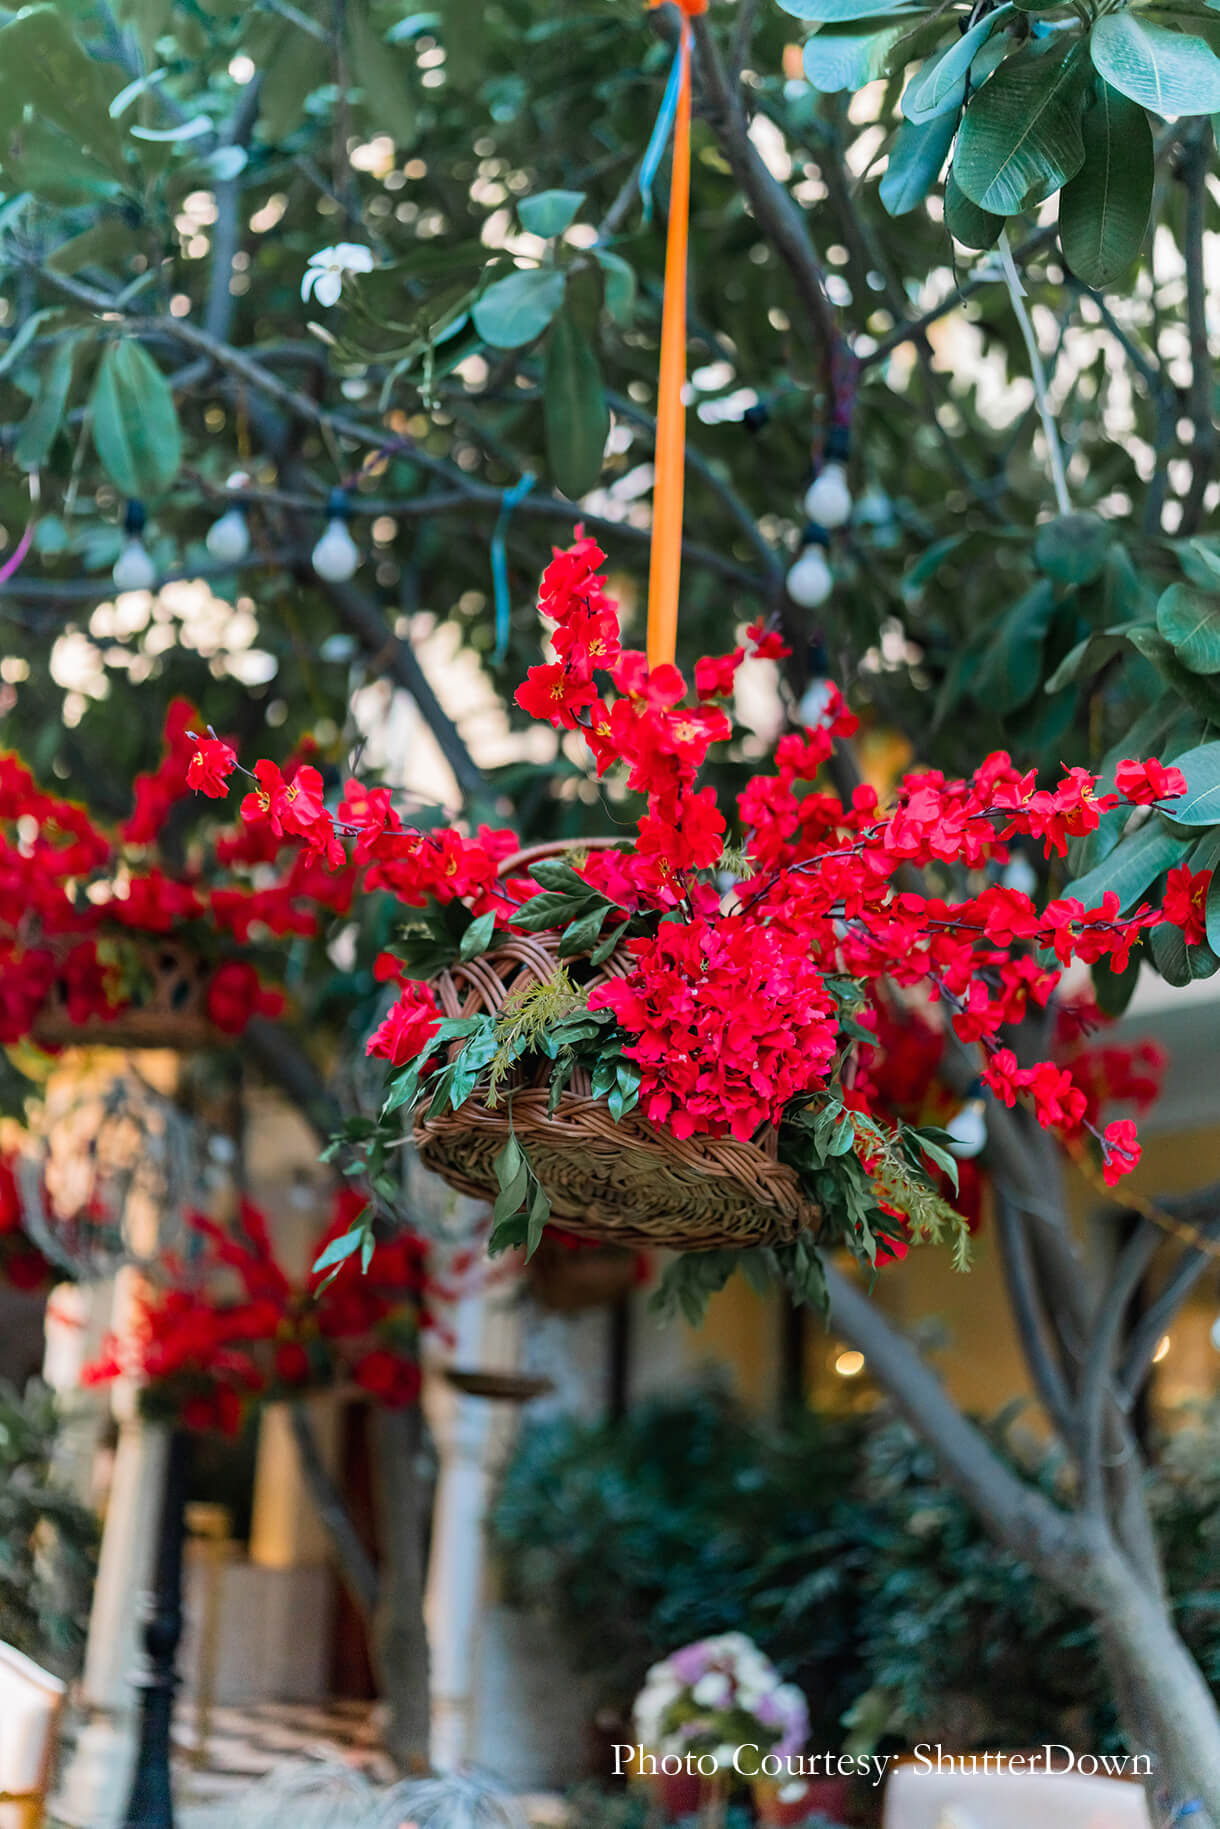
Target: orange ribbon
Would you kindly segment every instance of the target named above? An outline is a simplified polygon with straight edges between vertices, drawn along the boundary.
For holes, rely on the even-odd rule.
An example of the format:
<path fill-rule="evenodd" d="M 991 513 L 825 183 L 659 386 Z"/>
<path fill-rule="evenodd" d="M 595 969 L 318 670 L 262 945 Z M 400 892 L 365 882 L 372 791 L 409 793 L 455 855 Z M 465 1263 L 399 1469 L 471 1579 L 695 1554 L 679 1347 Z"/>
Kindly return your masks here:
<path fill-rule="evenodd" d="M 674 661 L 681 564 L 684 487 L 687 275 L 689 224 L 691 103 L 691 17 L 706 10 L 707 0 L 678 0 L 682 13 L 678 50 L 679 86 L 674 126 L 661 336 L 647 635 L 648 664 L 653 667 Z M 666 0 L 649 0 L 653 7 Z"/>

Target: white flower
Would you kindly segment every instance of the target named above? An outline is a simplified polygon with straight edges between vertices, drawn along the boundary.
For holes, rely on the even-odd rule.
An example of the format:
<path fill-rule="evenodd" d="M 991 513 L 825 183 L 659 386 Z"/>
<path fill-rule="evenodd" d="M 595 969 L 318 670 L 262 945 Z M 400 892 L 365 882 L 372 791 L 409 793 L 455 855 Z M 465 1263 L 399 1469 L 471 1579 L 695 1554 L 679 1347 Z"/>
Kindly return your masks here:
<path fill-rule="evenodd" d="M 317 303 L 325 307 L 333 306 L 340 297 L 344 274 L 370 272 L 374 266 L 374 257 L 369 249 L 361 244 L 344 243 L 321 249 L 311 255 L 301 285 L 301 298 L 306 301 L 313 296 Z"/>
<path fill-rule="evenodd" d="M 715 1708 L 728 1701 L 732 1692 L 732 1687 L 729 1677 L 722 1672 L 712 1671 L 707 1673 L 694 1684 L 691 1692 L 693 1700 L 698 1706 Z"/>

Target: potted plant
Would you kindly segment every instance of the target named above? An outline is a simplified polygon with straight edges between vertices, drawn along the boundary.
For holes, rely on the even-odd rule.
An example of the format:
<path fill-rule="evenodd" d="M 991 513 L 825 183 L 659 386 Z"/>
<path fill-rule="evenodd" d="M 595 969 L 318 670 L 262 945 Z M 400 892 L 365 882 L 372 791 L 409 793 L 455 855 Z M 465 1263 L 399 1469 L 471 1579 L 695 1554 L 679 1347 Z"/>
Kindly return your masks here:
<path fill-rule="evenodd" d="M 763 1753 L 783 1759 L 800 1751 L 809 1735 L 808 1711 L 801 1690 L 782 1681 L 773 1664 L 744 1633 L 729 1632 L 684 1646 L 650 1668 L 633 1710 L 636 1770 L 656 1791 L 670 1817 L 695 1812 L 708 1822 L 719 1822 L 731 1790 L 742 1789 Z"/>

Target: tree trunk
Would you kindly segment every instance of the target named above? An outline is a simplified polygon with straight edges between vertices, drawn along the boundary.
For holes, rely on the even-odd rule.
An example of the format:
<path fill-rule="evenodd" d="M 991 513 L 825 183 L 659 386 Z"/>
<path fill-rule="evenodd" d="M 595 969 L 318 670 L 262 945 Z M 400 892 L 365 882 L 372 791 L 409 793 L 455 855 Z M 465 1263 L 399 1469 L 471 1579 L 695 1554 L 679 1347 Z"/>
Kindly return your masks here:
<path fill-rule="evenodd" d="M 382 1691 L 390 1712 L 385 1748 L 403 1774 L 416 1775 L 429 1771 L 430 1729 L 429 1649 L 423 1615 L 425 1575 L 425 1527 L 419 1477 L 422 1415 L 418 1406 L 374 1410 L 375 1473 L 380 1527 L 381 1563 L 377 1602 L 372 1621 L 375 1662 Z"/>
<path fill-rule="evenodd" d="M 1040 1491 L 1022 1481 L 992 1450 L 985 1436 L 958 1410 L 924 1360 L 874 1303 L 832 1265 L 826 1274 L 836 1332 L 865 1354 L 871 1371 L 919 1436 L 934 1450 L 949 1481 L 977 1511 L 987 1530 L 1069 1600 L 1086 1608 L 1098 1623 L 1108 1668 L 1133 1753 L 1148 1753 L 1155 1769 L 1149 1792 L 1160 1806 L 1168 1801 L 1170 1824 L 1188 1807 L 1190 1829 L 1220 1829 L 1220 1717 L 1205 1678 L 1174 1627 L 1168 1604 L 1116 1546 L 1109 1528 L 1052 1504 Z"/>

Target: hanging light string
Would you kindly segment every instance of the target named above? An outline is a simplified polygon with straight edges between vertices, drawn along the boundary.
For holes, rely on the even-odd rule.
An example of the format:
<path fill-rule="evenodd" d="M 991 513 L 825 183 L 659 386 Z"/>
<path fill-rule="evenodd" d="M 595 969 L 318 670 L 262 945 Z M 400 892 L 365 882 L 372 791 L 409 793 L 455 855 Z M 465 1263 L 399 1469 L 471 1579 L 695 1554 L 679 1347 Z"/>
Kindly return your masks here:
<path fill-rule="evenodd" d="M 707 0 L 679 0 L 682 15 L 674 68 L 661 117 L 665 120 L 672 88 L 673 138 L 662 319 L 647 635 L 648 661 L 653 667 L 674 661 L 681 565 L 685 448 L 686 315 L 690 182 L 692 17 L 705 11 Z M 653 7 L 665 0 L 649 0 Z"/>

